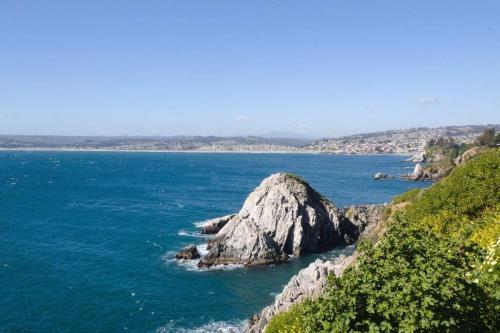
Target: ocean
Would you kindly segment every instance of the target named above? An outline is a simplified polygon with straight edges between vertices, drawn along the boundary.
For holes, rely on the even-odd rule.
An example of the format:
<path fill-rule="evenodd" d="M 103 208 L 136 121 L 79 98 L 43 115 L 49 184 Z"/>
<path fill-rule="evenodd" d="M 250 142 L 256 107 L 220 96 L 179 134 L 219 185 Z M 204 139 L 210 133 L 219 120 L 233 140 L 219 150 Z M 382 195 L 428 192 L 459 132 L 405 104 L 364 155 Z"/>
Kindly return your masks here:
<path fill-rule="evenodd" d="M 316 189 L 340 207 L 352 204 L 379 203 L 389 202 L 393 196 L 409 189 L 429 185 L 397 179 L 374 181 L 371 177 L 377 172 L 398 175 L 412 171 L 413 164 L 402 162 L 402 156 L 357 156 L 296 154 L 83 152 L 2 151 L 0 159 L 0 332 L 224 332 L 241 328 L 247 318 L 272 302 L 275 296 L 295 273 L 319 256 L 325 258 L 352 253 L 353 247 L 338 248 L 326 254 L 301 257 L 279 266 L 250 268 L 232 267 L 199 271 L 192 262 L 177 263 L 173 258 L 175 251 L 192 242 L 202 248 L 208 240 L 197 233 L 196 223 L 238 211 L 248 194 L 268 175 L 281 171 L 293 172 L 303 177 Z"/>

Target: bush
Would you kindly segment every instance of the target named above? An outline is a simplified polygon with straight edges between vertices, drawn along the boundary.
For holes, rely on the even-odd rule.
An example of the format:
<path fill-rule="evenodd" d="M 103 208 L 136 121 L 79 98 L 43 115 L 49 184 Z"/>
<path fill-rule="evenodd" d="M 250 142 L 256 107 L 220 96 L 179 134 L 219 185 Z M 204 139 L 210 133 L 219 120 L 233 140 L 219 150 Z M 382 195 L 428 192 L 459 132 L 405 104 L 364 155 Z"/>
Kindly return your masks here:
<path fill-rule="evenodd" d="M 423 190 L 421 189 L 412 189 L 402 194 L 395 197 L 394 198 L 392 202 L 394 204 L 399 204 L 405 202 L 413 202 Z"/>
<path fill-rule="evenodd" d="M 279 314 L 274 317 L 271 322 L 267 325 L 266 329 L 266 333 L 303 333 L 306 329 L 302 321 L 303 314 L 302 311 L 302 307 L 298 305 L 294 305 L 287 311 Z"/>
<path fill-rule="evenodd" d="M 466 277 L 467 273 L 473 271 L 473 265 L 477 265 L 475 254 L 480 250 L 473 245 L 460 243 L 445 236 L 416 228 L 403 221 L 393 224 L 381 243 L 377 247 L 365 246 L 360 252 L 360 259 L 356 267 L 347 270 L 341 278 L 332 277 L 324 297 L 315 302 L 304 303 L 302 313 L 310 313 L 308 317 L 303 319 L 305 331 L 316 332 L 425 332 L 448 331 L 475 332 L 493 332 L 492 319 L 495 313 L 494 309 L 485 307 L 493 303 L 483 289 Z"/>

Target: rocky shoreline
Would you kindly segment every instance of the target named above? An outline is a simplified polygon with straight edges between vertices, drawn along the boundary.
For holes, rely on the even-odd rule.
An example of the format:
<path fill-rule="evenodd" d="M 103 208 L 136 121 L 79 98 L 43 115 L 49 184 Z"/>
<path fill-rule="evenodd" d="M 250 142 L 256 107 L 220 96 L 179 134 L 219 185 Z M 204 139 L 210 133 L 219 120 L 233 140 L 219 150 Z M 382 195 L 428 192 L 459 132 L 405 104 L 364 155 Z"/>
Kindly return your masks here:
<path fill-rule="evenodd" d="M 252 266 L 284 263 L 292 256 L 326 252 L 336 247 L 354 243 L 372 232 L 383 219 L 386 205 L 353 206 L 339 209 L 331 202 L 316 191 L 302 179 L 294 175 L 285 173 L 277 173 L 266 178 L 248 197 L 239 212 L 207 221 L 199 227 L 202 234 L 213 235 L 207 246 L 208 253 L 201 256 L 194 245 L 189 245 L 176 254 L 176 258 L 183 260 L 199 260 L 197 266 L 201 268 L 224 265 L 240 264 L 246 266 Z M 288 309 L 293 304 L 307 298 L 314 298 L 321 294 L 326 284 L 328 274 L 340 275 L 355 259 L 355 255 L 332 260 L 317 260 L 297 273 L 290 281 L 280 294 L 276 296 L 274 303 L 261 311 L 250 319 L 246 332 L 262 332 L 272 316 Z"/>

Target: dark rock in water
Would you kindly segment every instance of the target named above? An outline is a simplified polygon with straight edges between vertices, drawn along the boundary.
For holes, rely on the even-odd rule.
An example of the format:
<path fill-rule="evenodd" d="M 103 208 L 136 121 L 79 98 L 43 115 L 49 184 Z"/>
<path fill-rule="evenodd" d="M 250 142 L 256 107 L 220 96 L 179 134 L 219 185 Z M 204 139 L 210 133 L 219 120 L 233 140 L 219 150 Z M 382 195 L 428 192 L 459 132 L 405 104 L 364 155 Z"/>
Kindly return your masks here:
<path fill-rule="evenodd" d="M 204 234 L 217 234 L 227 223 L 230 220 L 235 216 L 235 214 L 231 214 L 231 215 L 224 216 L 219 218 L 213 219 L 206 222 L 201 226 L 201 233 Z"/>
<path fill-rule="evenodd" d="M 383 173 L 379 172 L 377 173 L 372 177 L 376 180 L 378 180 L 388 178 L 388 175 L 387 175 Z"/>
<path fill-rule="evenodd" d="M 196 259 L 200 258 L 200 255 L 195 245 L 192 244 L 185 247 L 181 250 L 175 255 L 176 259 L 180 259 L 189 260 Z"/>

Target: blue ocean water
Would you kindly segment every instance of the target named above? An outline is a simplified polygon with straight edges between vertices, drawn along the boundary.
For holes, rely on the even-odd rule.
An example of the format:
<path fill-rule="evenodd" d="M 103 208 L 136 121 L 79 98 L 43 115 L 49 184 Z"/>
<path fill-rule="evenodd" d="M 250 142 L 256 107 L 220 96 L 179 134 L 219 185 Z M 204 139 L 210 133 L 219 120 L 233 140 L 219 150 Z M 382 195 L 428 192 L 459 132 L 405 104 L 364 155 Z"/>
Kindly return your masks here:
<path fill-rule="evenodd" d="M 316 257 L 310 255 L 283 265 L 260 268 L 234 268 L 198 271 L 189 263 L 177 264 L 172 258 L 173 252 L 190 243 L 203 244 L 206 240 L 196 234 L 194 223 L 238 211 L 246 197 L 266 176 L 279 170 L 300 174 L 315 188 L 338 205 L 387 202 L 394 195 L 413 187 L 427 185 L 394 179 L 374 181 L 371 176 L 379 171 L 391 174 L 410 173 L 411 164 L 400 162 L 401 156 L 347 156 L 287 154 L 120 153 L 96 152 L 23 152 L 3 151 L 0 157 L 0 332 L 144 332 L 215 331 L 220 328 L 237 327 L 247 318 L 271 302 L 291 276 Z M 341 248 L 322 256 L 332 256 L 350 252 L 353 248 Z"/>

